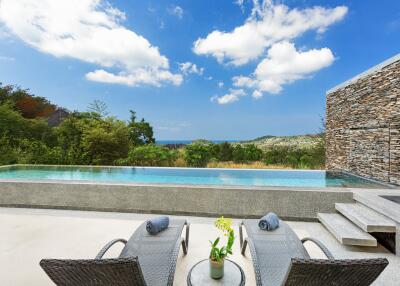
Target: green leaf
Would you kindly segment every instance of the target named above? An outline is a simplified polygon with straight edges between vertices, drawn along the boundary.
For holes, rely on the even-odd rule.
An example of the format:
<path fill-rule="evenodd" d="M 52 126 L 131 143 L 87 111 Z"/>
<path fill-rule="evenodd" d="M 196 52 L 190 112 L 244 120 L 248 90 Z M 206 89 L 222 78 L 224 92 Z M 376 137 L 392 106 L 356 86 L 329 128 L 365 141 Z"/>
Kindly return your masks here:
<path fill-rule="evenodd" d="M 214 242 L 212 245 L 214 247 L 216 247 L 219 242 L 220 238 L 218 237 Z"/>

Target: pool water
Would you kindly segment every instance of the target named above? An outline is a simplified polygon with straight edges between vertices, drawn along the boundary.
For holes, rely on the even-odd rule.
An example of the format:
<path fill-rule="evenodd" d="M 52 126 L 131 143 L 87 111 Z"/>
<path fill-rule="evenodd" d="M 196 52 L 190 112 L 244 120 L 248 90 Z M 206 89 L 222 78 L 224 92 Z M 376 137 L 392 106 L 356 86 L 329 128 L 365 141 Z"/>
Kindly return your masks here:
<path fill-rule="evenodd" d="M 124 167 L 80 167 L 48 166 L 35 166 L 13 166 L 0 168 L 0 179 L 25 180 L 48 180 L 81 181 L 115 182 L 124 183 L 153 183 L 176 184 L 205 185 L 226 185 L 249 186 L 275 186 L 298 187 L 338 187 L 361 188 L 385 188 L 386 186 L 372 181 L 342 173 L 323 171 L 283 170 L 264 170 L 232 169 L 168 168 Z"/>

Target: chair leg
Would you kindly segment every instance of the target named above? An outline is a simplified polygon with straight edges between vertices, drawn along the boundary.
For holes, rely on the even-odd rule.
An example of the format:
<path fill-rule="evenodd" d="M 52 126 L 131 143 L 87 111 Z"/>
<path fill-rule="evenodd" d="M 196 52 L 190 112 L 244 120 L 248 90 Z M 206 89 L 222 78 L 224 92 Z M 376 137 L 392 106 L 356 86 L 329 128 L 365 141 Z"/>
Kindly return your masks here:
<path fill-rule="evenodd" d="M 248 242 L 246 238 L 243 242 L 243 244 L 241 248 L 241 253 L 244 257 L 246 249 Z"/>
<path fill-rule="evenodd" d="M 188 250 L 187 246 L 184 239 L 182 239 L 181 243 L 184 254 L 185 256 L 187 254 Z"/>

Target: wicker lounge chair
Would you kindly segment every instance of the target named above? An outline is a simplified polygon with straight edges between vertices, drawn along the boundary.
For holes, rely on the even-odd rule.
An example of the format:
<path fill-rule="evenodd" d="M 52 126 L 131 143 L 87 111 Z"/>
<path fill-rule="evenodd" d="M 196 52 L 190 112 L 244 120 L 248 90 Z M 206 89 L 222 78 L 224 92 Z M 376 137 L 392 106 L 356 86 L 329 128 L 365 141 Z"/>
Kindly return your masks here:
<path fill-rule="evenodd" d="M 189 224 L 183 220 L 171 220 L 168 228 L 157 235 L 150 235 L 146 230 L 146 224 L 144 223 L 136 230 L 128 241 L 121 239 L 117 239 L 113 240 L 103 247 L 95 259 L 85 260 L 45 259 L 41 260 L 40 265 L 56 285 L 72 286 L 100 286 L 107 285 L 122 286 L 163 285 L 173 285 L 174 276 L 177 258 L 181 244 L 185 255 L 187 253 L 189 240 Z M 111 246 L 118 242 L 123 242 L 125 245 L 118 258 L 112 259 L 102 259 L 103 256 Z M 181 238 L 182 231 L 186 224 L 186 230 L 185 239 Z"/>
<path fill-rule="evenodd" d="M 300 240 L 290 227 L 285 223 L 280 220 L 280 227 L 273 231 L 264 231 L 259 229 L 258 224 L 258 220 L 244 220 L 239 227 L 240 242 L 242 255 L 244 255 L 248 243 L 252 258 L 257 286 L 283 285 L 322 286 L 336 285 L 345 286 L 361 286 L 370 285 L 380 274 L 388 264 L 387 259 L 378 258 L 376 259 L 354 259 L 336 260 L 325 246 L 317 240 L 310 238 L 305 238 Z M 305 241 L 312 241 L 324 252 L 328 259 L 311 259 L 303 244 Z M 243 226 L 245 227 L 248 237 L 243 241 Z"/>

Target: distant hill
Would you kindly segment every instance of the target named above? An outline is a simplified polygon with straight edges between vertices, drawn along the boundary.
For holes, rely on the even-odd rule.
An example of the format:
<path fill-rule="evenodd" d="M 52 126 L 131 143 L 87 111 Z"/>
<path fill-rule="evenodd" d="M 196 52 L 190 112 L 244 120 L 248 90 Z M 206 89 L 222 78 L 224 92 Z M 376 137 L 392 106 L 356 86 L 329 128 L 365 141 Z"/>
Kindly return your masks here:
<path fill-rule="evenodd" d="M 192 143 L 211 143 L 218 144 L 224 142 L 228 142 L 233 145 L 242 144 L 253 144 L 264 151 L 273 147 L 278 146 L 294 148 L 305 148 L 312 147 L 320 143 L 322 139 L 320 135 L 314 134 L 306 134 L 308 135 L 286 136 L 276 136 L 268 135 L 260 137 L 250 140 L 243 141 L 227 140 L 207 140 L 203 139 L 193 140 L 163 140 L 157 141 L 157 144 L 163 145 L 166 147 L 173 149 L 177 149 L 182 148 L 186 145 Z"/>
<path fill-rule="evenodd" d="M 276 146 L 288 147 L 297 148 L 305 148 L 314 146 L 321 142 L 322 139 L 320 135 L 311 134 L 311 135 L 284 136 L 273 136 L 269 135 L 260 137 L 252 140 L 238 142 L 241 144 L 254 144 L 259 148 L 263 150 L 269 149 Z"/>

